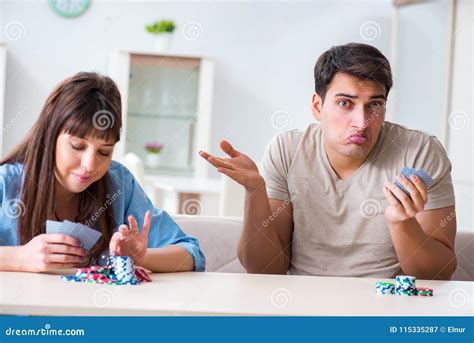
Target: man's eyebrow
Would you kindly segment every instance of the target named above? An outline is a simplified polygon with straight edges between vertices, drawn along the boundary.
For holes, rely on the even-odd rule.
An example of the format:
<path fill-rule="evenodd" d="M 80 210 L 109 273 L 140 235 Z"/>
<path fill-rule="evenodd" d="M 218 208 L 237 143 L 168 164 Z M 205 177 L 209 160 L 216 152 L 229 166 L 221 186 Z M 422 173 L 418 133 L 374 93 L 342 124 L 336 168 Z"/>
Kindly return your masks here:
<path fill-rule="evenodd" d="M 380 95 L 375 95 L 370 97 L 370 99 L 381 99 L 386 100 L 386 96 L 382 94 Z"/>
<path fill-rule="evenodd" d="M 343 93 L 338 93 L 334 95 L 335 97 L 340 96 L 347 97 L 353 99 L 357 99 L 358 97 L 354 95 L 351 95 Z"/>
<path fill-rule="evenodd" d="M 357 99 L 359 97 L 355 95 L 351 95 L 343 93 L 338 93 L 334 95 L 335 97 L 340 96 L 341 96 L 353 99 Z M 370 99 L 382 99 L 386 100 L 386 96 L 381 94 L 380 95 L 376 95 L 370 96 Z"/>

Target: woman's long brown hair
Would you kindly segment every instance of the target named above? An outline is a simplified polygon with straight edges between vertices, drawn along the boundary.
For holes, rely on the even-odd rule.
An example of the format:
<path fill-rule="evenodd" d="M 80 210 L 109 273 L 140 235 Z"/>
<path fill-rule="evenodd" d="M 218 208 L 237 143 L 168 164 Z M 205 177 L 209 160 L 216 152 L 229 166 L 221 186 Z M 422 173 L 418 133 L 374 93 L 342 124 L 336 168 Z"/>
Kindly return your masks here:
<path fill-rule="evenodd" d="M 48 97 L 37 121 L 21 143 L 14 148 L 12 152 L 3 159 L 0 164 L 11 163 L 18 163 L 23 164 L 21 198 L 22 213 L 18 218 L 18 232 L 21 244 L 26 244 L 34 237 L 45 232 L 45 224 L 47 219 L 54 220 L 55 214 L 55 154 L 57 138 L 63 132 L 82 138 L 89 136 L 95 137 L 109 141 L 118 142 L 120 138 L 121 124 L 121 98 L 118 88 L 110 78 L 96 73 L 80 72 L 61 82 Z M 89 255 L 96 260 L 106 248 L 112 235 L 112 230 L 116 225 L 111 206 L 105 206 L 110 188 L 110 178 L 108 172 L 103 177 L 80 194 L 80 222 L 84 224 L 99 208 L 104 207 L 105 211 L 98 219 L 98 224 L 102 234 L 101 238 Z"/>

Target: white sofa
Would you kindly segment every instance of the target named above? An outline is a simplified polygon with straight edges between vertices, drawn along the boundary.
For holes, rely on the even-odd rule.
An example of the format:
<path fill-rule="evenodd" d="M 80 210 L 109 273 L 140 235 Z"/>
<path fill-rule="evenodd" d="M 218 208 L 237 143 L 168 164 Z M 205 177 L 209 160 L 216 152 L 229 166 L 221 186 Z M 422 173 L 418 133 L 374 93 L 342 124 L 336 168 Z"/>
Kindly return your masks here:
<path fill-rule="evenodd" d="M 199 240 L 201 248 L 207 259 L 206 271 L 215 272 L 244 273 L 245 270 L 240 263 L 237 256 L 237 246 L 242 230 L 242 218 L 238 217 L 216 217 L 181 215 L 175 215 L 174 218 L 180 227 L 187 233 L 195 237 Z M 456 240 L 456 247 L 458 262 L 458 267 L 452 278 L 454 280 L 474 281 L 474 232 L 458 232 Z"/>

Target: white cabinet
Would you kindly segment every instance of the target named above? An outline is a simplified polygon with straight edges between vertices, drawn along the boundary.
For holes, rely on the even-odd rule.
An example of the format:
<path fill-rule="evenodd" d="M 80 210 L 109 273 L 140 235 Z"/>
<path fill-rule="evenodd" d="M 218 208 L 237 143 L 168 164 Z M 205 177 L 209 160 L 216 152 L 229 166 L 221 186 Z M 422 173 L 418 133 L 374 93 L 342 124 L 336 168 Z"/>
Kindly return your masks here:
<path fill-rule="evenodd" d="M 209 150 L 209 140 L 211 125 L 211 115 L 213 76 L 213 62 L 207 58 L 191 56 L 122 51 L 114 51 L 110 56 L 108 73 L 117 84 L 122 95 L 123 117 L 123 129 L 122 138 L 116 150 L 115 158 L 119 158 L 127 153 L 132 152 L 139 156 L 145 163 L 145 171 L 147 175 L 161 175 L 187 177 L 207 178 L 209 167 L 207 163 L 198 163 L 198 150 Z M 164 145 L 157 162 L 152 163 L 145 148 L 146 143 L 160 143 Z"/>

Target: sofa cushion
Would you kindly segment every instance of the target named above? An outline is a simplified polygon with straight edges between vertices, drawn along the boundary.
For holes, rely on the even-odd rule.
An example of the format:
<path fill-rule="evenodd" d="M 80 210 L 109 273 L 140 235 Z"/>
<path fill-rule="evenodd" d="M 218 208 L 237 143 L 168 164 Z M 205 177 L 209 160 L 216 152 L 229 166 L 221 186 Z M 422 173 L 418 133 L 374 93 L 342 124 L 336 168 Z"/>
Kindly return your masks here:
<path fill-rule="evenodd" d="M 241 235 L 243 222 L 241 217 L 216 217 L 185 215 L 175 215 L 174 218 L 178 224 L 186 233 L 196 237 L 199 241 L 202 250 L 206 258 L 206 271 L 217 272 L 245 273 L 245 270 L 238 259 L 237 254 L 237 246 Z M 466 231 L 461 231 L 457 233 L 455 245 L 458 264 L 457 269 L 453 275 L 451 280 L 474 281 L 474 232 Z"/>
<path fill-rule="evenodd" d="M 243 226 L 242 218 L 234 217 L 214 217 L 186 215 L 174 215 L 173 218 L 186 234 L 192 235 L 198 239 L 202 250 L 206 258 L 206 271 L 211 272 L 245 273 L 245 270 L 238 260 L 237 253 L 237 248 Z"/>
<path fill-rule="evenodd" d="M 474 233 L 471 228 L 471 231 L 461 231 L 457 232 L 455 243 L 455 247 L 458 265 L 456 270 L 452 277 L 452 280 L 469 281 L 474 281 Z"/>

